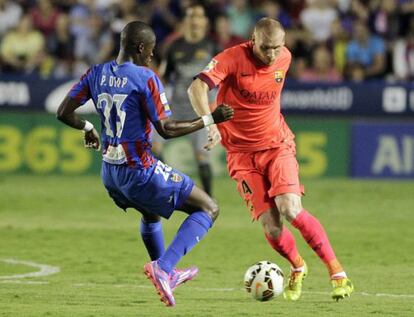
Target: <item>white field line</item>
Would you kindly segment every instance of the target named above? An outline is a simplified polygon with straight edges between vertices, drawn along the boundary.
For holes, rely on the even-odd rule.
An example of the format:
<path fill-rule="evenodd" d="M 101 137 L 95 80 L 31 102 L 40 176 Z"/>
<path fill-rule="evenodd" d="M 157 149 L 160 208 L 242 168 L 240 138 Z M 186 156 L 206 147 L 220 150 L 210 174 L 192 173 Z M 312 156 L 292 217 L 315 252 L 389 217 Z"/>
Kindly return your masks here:
<path fill-rule="evenodd" d="M 51 266 L 43 264 L 39 264 L 34 262 L 28 261 L 24 261 L 12 259 L 2 259 L 1 262 L 7 263 L 13 265 L 24 265 L 35 268 L 40 269 L 39 271 L 22 274 L 18 274 L 6 276 L 0 276 L 0 281 L 5 280 L 12 280 L 25 278 L 32 277 L 41 277 L 51 275 L 60 272 L 60 268 L 55 266 Z"/>
<path fill-rule="evenodd" d="M 355 292 L 354 294 L 363 296 L 376 297 L 381 297 L 400 298 L 414 298 L 414 294 L 399 294 L 379 293 L 372 293 L 361 291 L 363 292 Z M 330 295 L 330 292 L 312 291 L 303 291 L 303 293 L 313 294 Z"/>
<path fill-rule="evenodd" d="M 34 285 L 45 284 L 49 284 L 49 282 L 47 281 L 29 281 L 21 280 L 15 279 L 17 280 L 0 280 L 0 284 L 19 284 Z"/>
<path fill-rule="evenodd" d="M 397 294 L 379 293 L 359 292 L 355 292 L 354 294 L 363 296 L 376 297 L 404 298 L 414 298 L 414 294 Z M 191 290 L 202 292 L 241 292 L 245 290 L 242 288 L 209 288 L 195 287 L 191 287 Z M 124 284 L 113 284 L 112 287 L 119 288 L 128 288 L 149 289 L 153 289 L 153 286 L 146 285 Z M 83 283 L 72 284 L 75 287 L 89 287 L 93 288 L 99 286 L 104 286 L 108 284 Z M 330 295 L 330 292 L 314 291 L 302 291 L 306 294 L 323 295 Z"/>
<path fill-rule="evenodd" d="M 0 283 L 5 284 L 5 283 L 16 284 L 33 284 L 37 285 L 42 284 L 50 284 L 46 281 L 31 281 L 17 280 L 28 277 L 40 277 L 55 274 L 60 272 L 60 268 L 28 261 L 23 261 L 11 259 L 5 259 L 0 261 L 10 264 L 20 264 L 38 268 L 40 269 L 40 271 L 23 274 L 19 274 L 7 276 L 0 276 Z M 414 298 L 414 294 L 399 294 L 379 293 L 359 292 L 355 292 L 356 295 L 375 297 L 404 298 Z M 191 290 L 202 292 L 240 292 L 244 290 L 241 288 L 213 288 L 191 287 Z M 109 286 L 116 288 L 128 288 L 151 289 L 154 287 L 147 285 L 125 284 L 114 284 Z M 80 287 L 93 288 L 105 286 L 109 284 L 83 283 L 77 283 L 71 285 L 74 287 Z M 329 295 L 329 292 L 313 291 L 302 291 L 306 294 L 325 295 Z"/>

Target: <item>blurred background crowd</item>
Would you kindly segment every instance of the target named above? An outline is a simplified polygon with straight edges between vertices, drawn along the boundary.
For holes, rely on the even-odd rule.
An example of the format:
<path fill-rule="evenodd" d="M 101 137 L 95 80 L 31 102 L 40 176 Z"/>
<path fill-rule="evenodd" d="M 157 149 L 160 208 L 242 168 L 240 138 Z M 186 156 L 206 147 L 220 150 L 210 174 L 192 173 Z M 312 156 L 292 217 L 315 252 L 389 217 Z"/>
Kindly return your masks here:
<path fill-rule="evenodd" d="M 382 79 L 390 81 L 411 80 L 414 76 L 414 0 L 207 0 L 202 2 L 206 9 L 209 21 L 207 33 L 217 46 L 218 51 L 249 39 L 255 22 L 265 16 L 278 19 L 287 30 L 286 45 L 294 54 L 289 77 L 297 80 L 314 82 L 323 81 L 336 82 L 344 80 L 356 81 Z M 182 23 L 185 10 L 190 4 L 189 0 L 0 0 L 0 74 L 38 74 L 45 78 L 79 77 L 90 65 L 113 59 L 118 49 L 119 34 L 125 24 L 133 20 L 141 20 L 151 24 L 157 36 L 157 47 L 154 60 L 154 68 L 160 62 L 167 47 L 190 25 Z"/>

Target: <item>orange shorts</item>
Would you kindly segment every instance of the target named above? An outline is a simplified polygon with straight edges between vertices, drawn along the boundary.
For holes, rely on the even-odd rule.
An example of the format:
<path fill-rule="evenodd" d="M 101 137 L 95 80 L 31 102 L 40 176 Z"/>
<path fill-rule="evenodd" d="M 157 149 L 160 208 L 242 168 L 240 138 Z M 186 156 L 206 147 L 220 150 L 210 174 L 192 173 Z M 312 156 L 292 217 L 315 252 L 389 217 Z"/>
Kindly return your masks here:
<path fill-rule="evenodd" d="M 238 183 L 238 191 L 245 201 L 251 213 L 253 219 L 257 220 L 263 212 L 276 206 L 274 199 L 277 195 L 288 193 L 294 193 L 300 195 L 304 195 L 304 187 L 300 184 L 299 177 L 299 167 L 296 158 L 296 151 L 294 142 L 292 141 L 277 148 L 254 152 L 239 152 L 227 153 L 227 164 L 230 176 Z"/>

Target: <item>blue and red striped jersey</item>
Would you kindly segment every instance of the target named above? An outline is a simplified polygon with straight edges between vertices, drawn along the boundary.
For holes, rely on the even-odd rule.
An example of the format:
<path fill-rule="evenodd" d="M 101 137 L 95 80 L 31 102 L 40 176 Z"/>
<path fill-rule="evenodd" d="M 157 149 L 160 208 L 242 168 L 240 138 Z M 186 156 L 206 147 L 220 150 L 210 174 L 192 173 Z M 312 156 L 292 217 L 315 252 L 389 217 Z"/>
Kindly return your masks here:
<path fill-rule="evenodd" d="M 101 120 L 101 135 L 103 150 L 103 160 L 112 164 L 127 164 L 132 167 L 149 167 L 155 160 L 151 153 L 151 136 L 152 128 L 151 124 L 168 117 L 171 113 L 162 83 L 156 74 L 149 68 L 135 65 L 131 61 L 118 65 L 115 60 L 107 63 L 96 65 L 88 70 L 81 78 L 79 82 L 73 86 L 68 95 L 82 105 L 92 98 Z"/>

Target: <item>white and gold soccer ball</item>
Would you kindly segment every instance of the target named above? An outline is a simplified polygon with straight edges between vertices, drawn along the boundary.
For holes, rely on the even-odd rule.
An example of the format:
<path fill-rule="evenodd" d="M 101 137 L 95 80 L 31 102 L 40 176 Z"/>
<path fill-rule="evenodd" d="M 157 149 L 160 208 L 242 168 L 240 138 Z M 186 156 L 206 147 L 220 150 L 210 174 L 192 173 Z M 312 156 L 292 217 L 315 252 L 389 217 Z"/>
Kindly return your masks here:
<path fill-rule="evenodd" d="M 283 271 L 275 264 L 268 261 L 260 261 L 252 266 L 246 271 L 244 279 L 244 283 L 246 291 L 255 299 L 259 301 L 267 301 L 273 298 L 279 296 L 283 292 L 284 284 L 284 278 Z"/>

